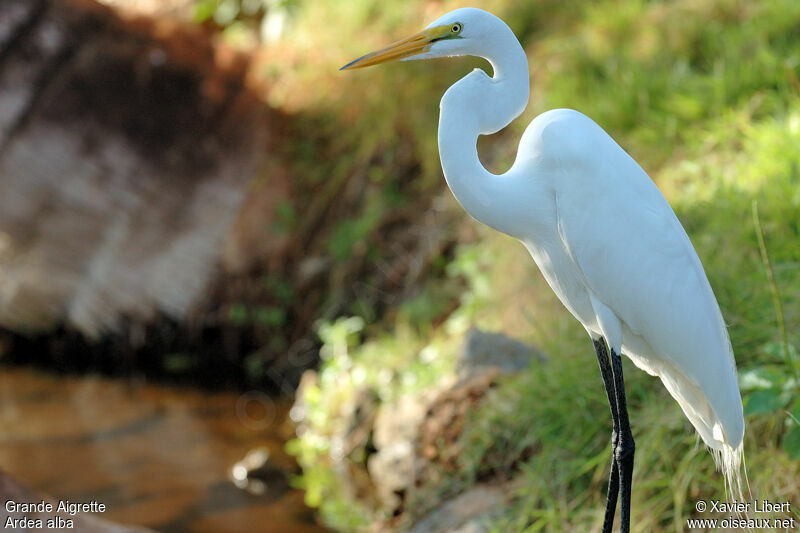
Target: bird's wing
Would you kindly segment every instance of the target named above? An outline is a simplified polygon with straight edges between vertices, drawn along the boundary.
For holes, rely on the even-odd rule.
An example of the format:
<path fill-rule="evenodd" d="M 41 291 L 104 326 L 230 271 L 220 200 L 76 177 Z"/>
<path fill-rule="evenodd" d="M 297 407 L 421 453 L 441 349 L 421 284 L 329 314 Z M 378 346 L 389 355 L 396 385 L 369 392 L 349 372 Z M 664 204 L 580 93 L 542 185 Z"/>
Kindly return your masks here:
<path fill-rule="evenodd" d="M 700 391 L 720 421 L 729 440 L 740 440 L 743 429 L 740 398 L 735 375 L 735 363 L 719 308 L 698 257 L 685 231 L 659 190 L 637 163 L 591 120 L 569 127 L 572 137 L 566 152 L 561 153 L 561 178 L 554 184 L 559 234 L 566 249 L 575 262 L 593 296 L 610 308 L 623 324 L 623 350 L 640 366 L 659 375 L 685 411 L 690 398 L 679 398 L 681 386 L 687 395 L 695 395 Z M 713 427 L 713 414 L 704 413 L 699 405 L 699 415 Z"/>

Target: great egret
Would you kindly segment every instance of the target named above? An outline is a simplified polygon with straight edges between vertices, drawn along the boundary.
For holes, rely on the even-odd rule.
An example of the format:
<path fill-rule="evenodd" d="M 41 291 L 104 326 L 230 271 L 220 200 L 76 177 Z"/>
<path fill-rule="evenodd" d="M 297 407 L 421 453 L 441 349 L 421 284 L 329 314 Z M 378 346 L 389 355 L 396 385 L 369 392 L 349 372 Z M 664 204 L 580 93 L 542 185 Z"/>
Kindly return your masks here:
<path fill-rule="evenodd" d="M 722 315 L 700 261 L 688 237 L 668 203 L 642 168 L 597 124 L 576 110 L 554 109 L 536 117 L 523 134 L 515 162 L 507 173 L 495 176 L 483 167 L 477 155 L 477 137 L 500 131 L 524 110 L 530 94 L 527 56 L 510 28 L 499 18 L 481 9 L 461 8 L 440 17 L 421 32 L 345 65 L 341 70 L 359 68 L 392 60 L 412 60 L 465 55 L 483 57 L 493 66 L 493 77 L 477 68 L 450 87 L 441 99 L 438 138 L 440 157 L 446 181 L 460 204 L 478 221 L 520 240 L 526 246 L 551 288 L 574 317 L 580 321 L 592 339 L 612 414 L 612 464 L 602 531 L 611 530 L 620 493 L 620 530 L 629 531 L 634 444 L 627 413 L 620 352 L 625 354 L 639 368 L 660 378 L 713 454 L 725 477 L 727 491 L 740 499 L 744 419 L 733 354 Z"/>

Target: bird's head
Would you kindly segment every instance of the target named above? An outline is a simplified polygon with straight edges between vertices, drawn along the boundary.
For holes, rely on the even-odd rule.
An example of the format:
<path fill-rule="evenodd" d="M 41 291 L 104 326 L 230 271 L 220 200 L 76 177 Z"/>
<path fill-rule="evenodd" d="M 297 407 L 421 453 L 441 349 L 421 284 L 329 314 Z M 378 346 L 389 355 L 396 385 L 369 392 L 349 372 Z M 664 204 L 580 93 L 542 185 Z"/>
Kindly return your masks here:
<path fill-rule="evenodd" d="M 447 13 L 432 23 L 422 31 L 405 39 L 396 42 L 383 49 L 365 55 L 343 66 L 340 70 L 361 68 L 394 60 L 413 60 L 466 55 L 481 55 L 480 46 L 492 41 L 492 36 L 507 29 L 506 25 L 498 18 L 488 12 L 475 8 L 462 8 Z"/>

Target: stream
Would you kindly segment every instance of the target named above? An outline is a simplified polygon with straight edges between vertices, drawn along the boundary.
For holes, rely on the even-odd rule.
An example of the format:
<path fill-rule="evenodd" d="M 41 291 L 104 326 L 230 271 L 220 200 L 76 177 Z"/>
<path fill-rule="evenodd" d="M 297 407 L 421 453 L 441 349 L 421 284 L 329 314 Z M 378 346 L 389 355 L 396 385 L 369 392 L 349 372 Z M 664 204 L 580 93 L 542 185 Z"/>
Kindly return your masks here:
<path fill-rule="evenodd" d="M 144 526 L 166 532 L 257 532 L 312 533 L 328 531 L 315 523 L 314 512 L 303 504 L 303 492 L 290 487 L 290 479 L 298 471 L 294 460 L 284 452 L 284 444 L 294 433 L 287 417 L 289 402 L 274 400 L 259 392 L 214 392 L 97 377 L 55 376 L 32 370 L 0 366 L 0 468 L 28 487 L 57 499 L 78 502 L 96 500 L 107 507 L 99 518 L 124 524 Z M 233 466 L 252 450 L 258 450 L 262 458 L 268 457 L 255 479 L 239 479 L 237 488 Z"/>

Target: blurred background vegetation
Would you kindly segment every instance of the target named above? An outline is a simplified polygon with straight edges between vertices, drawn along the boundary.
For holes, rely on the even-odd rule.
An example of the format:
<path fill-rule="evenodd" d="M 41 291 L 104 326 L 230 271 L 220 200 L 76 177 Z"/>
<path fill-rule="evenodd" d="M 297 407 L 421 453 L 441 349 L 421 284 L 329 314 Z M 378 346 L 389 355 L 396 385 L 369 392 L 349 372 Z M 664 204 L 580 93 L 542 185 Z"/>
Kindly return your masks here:
<path fill-rule="evenodd" d="M 441 502 L 482 481 L 510 486 L 507 505 L 491 518 L 491 531 L 584 531 L 600 528 L 610 454 L 605 397 L 585 330 L 562 308 L 520 243 L 474 223 L 458 206 L 443 182 L 436 143 L 439 98 L 446 88 L 474 67 L 489 68 L 483 60 L 471 58 L 402 63 L 342 74 L 338 68 L 350 60 L 413 32 L 461 3 L 455 1 L 295 0 L 152 0 L 153 10 L 192 21 L 253 58 L 250 75 L 266 108 L 277 117 L 265 167 L 249 187 L 255 192 L 279 179 L 289 184 L 261 238 L 290 242 L 276 266 L 267 259 L 226 280 L 214 323 L 249 333 L 226 362 L 238 368 L 239 387 L 268 384 L 291 395 L 270 372 L 279 357 L 302 370 L 319 362 L 318 375 L 304 384 L 292 413 L 299 435 L 287 445 L 304 470 L 294 481 L 329 526 L 340 531 L 361 531 L 378 522 L 404 528 Z M 530 59 L 533 98 L 523 116 L 502 132 L 478 141 L 485 166 L 499 173 L 511 166 L 521 133 L 533 117 L 550 108 L 571 107 L 591 116 L 641 164 L 666 196 L 693 241 L 727 321 L 737 361 L 747 423 L 745 447 L 752 496 L 792 502 L 795 517 L 800 510 L 800 102 L 800 4 L 795 0 L 669 0 L 533 1 L 487 0 L 479 5 L 503 18 L 518 36 Z M 344 455 L 337 440 L 355 404 L 365 396 L 382 406 L 437 391 L 454 373 L 463 337 L 471 326 L 505 333 L 539 347 L 550 359 L 499 381 L 469 413 L 454 447 L 460 451 L 454 467 L 431 466 L 428 476 L 406 496 L 401 518 L 342 481 L 342 471 L 367 461 L 371 443 Z M 660 382 L 625 362 L 626 382 L 637 451 L 632 522 L 635 531 L 682 530 L 698 499 L 720 499 L 724 493 L 722 478 L 691 427 Z M 198 363 L 185 349 L 159 356 L 168 375 L 185 375 Z M 310 358 L 291 351 L 299 341 L 307 341 Z"/>
<path fill-rule="evenodd" d="M 797 352 L 800 285 L 800 4 L 790 0 L 753 3 L 733 0 L 686 1 L 514 2 L 495 0 L 481 4 L 508 22 L 529 54 L 532 77 L 532 101 L 523 116 L 504 131 L 479 143 L 481 157 L 491 170 L 504 171 L 513 160 L 519 136 L 531 118 L 552 107 L 574 107 L 595 119 L 646 169 L 674 207 L 699 253 L 726 319 L 738 363 L 747 423 L 745 446 L 752 495 L 800 500 L 800 405 Z M 347 320 L 320 322 L 318 329 L 325 348 L 318 383 L 303 390 L 307 404 L 304 433 L 292 445 L 304 468 L 308 502 L 319 507 L 330 524 L 345 530 L 357 529 L 375 519 L 375 508 L 355 505 L 331 475 L 332 435 L 342 410 L 365 385 L 384 402 L 428 389 L 453 365 L 461 336 L 471 324 L 502 331 L 537 345 L 550 355 L 549 363 L 505 380 L 472 416 L 462 435 L 460 470 L 420 493 L 457 492 L 487 474 L 520 481 L 512 503 L 493 525 L 495 531 L 586 530 L 599 525 L 608 467 L 607 408 L 584 331 L 556 300 L 522 247 L 511 239 L 480 227 L 462 213 L 457 247 L 419 292 L 378 319 L 354 301 Z M 325 180 L 337 180 L 370 160 L 372 198 L 330 235 L 332 250 L 348 250 L 349 241 L 368 236 L 377 209 L 391 209 L 388 197 L 402 201 L 440 195 L 443 187 L 435 143 L 438 100 L 444 89 L 481 61 L 466 58 L 394 65 L 343 75 L 335 67 L 414 31 L 438 15 L 461 5 L 455 2 L 362 2 L 298 4 L 282 45 L 309 52 L 298 58 L 291 72 L 275 67 L 274 105 L 320 110 L 329 117 Z M 695 500 L 723 495 L 722 477 L 659 381 L 625 366 L 638 451 L 633 522 L 637 531 L 683 530 L 683 520 L 693 515 Z M 540 444 L 536 453 L 522 462 L 509 461 L 532 441 Z M 410 149 L 417 164 L 403 170 L 393 158 Z M 502 463 L 487 466 L 499 449 Z M 453 200 L 445 193 L 445 203 L 457 213 Z M 414 178 L 398 184 L 410 170 Z"/>

